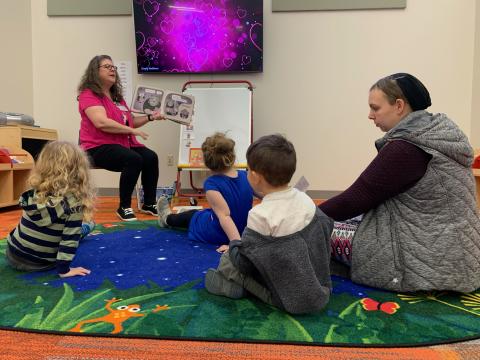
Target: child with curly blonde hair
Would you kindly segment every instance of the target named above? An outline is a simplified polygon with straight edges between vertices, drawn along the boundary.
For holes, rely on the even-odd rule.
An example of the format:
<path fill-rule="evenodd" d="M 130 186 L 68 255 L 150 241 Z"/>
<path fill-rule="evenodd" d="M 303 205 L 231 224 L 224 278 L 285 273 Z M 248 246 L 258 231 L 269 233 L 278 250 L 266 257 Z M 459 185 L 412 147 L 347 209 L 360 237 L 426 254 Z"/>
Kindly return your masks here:
<path fill-rule="evenodd" d="M 29 178 L 28 183 L 31 188 L 22 194 L 19 200 L 19 205 L 23 208 L 22 218 L 16 228 L 12 230 L 7 239 L 8 243 L 6 254 L 7 261 L 11 267 L 23 271 L 42 271 L 56 268 L 60 277 L 83 276 L 89 274 L 90 270 L 80 267 L 69 267 L 78 247 L 82 231 L 82 221 L 91 221 L 93 217 L 95 194 L 90 177 L 88 157 L 78 146 L 68 142 L 54 141 L 45 145 L 40 154 Z"/>
<path fill-rule="evenodd" d="M 234 166 L 236 156 L 234 150 L 235 142 L 220 132 L 206 138 L 202 145 L 203 159 L 206 167 L 212 171 L 212 175 L 205 180 L 204 187 L 209 208 L 201 210 L 192 210 L 172 215 L 167 197 L 160 197 L 157 203 L 159 217 L 158 222 L 160 227 L 168 226 L 188 229 L 188 237 L 192 240 L 214 244 L 219 246 L 217 251 L 222 252 L 227 251 L 230 240 L 239 239 L 247 223 L 248 212 L 252 208 L 253 200 L 253 191 L 247 179 L 246 171 L 236 170 Z"/>

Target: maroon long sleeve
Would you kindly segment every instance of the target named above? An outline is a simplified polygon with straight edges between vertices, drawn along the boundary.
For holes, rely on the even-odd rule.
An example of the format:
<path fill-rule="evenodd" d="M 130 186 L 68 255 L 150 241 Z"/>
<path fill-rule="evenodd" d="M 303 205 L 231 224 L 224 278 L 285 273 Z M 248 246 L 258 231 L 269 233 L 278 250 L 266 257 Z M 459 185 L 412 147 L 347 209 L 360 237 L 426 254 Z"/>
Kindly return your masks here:
<path fill-rule="evenodd" d="M 354 183 L 350 187 L 340 194 L 319 205 L 319 208 L 327 215 L 335 220 L 340 221 L 352 218 L 368 211 L 376 207 L 388 199 L 405 191 L 411 187 L 424 176 L 431 156 L 420 148 L 408 142 L 400 140 L 396 140 L 386 144 Z"/>

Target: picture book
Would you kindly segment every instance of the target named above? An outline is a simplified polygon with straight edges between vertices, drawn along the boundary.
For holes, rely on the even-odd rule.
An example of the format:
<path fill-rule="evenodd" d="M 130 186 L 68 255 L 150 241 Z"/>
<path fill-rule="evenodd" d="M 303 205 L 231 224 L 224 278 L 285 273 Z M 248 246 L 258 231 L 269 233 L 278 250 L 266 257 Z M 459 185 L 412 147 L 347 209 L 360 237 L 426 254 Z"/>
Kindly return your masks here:
<path fill-rule="evenodd" d="M 203 155 L 201 148 L 190 148 L 189 151 L 189 164 L 192 166 L 202 167 L 204 166 Z"/>
<path fill-rule="evenodd" d="M 138 113 L 151 114 L 156 111 L 158 111 L 169 120 L 185 125 L 190 125 L 194 111 L 194 107 L 195 101 L 193 96 L 188 95 L 167 90 L 153 88 L 139 85 L 136 89 L 131 106 L 131 110 Z"/>

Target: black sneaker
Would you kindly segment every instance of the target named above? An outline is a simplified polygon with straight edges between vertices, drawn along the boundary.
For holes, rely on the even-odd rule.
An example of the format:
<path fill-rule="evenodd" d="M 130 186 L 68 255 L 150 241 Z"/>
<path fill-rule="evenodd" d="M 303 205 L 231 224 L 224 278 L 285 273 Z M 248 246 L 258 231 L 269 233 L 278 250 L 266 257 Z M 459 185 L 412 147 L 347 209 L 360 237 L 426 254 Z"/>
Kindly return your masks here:
<path fill-rule="evenodd" d="M 221 273 L 214 269 L 209 268 L 207 272 L 205 278 L 205 288 L 212 294 L 225 296 L 234 299 L 238 299 L 242 298 L 246 296 L 246 290 L 240 285 L 224 277 Z"/>
<path fill-rule="evenodd" d="M 137 219 L 132 208 L 126 208 L 120 207 L 117 211 L 116 213 L 119 218 L 124 221 L 133 221 L 137 220 Z"/>
<path fill-rule="evenodd" d="M 143 204 L 140 210 L 143 213 L 149 214 L 153 216 L 158 216 L 157 206 L 156 204 L 150 205 Z"/>

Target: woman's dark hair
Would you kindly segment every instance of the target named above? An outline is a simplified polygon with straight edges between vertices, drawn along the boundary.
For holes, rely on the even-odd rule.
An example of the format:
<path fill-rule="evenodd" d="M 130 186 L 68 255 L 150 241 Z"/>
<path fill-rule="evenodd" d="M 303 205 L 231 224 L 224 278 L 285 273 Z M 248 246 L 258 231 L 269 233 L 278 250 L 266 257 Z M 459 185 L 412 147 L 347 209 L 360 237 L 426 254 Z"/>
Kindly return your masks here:
<path fill-rule="evenodd" d="M 246 154 L 247 162 L 249 169 L 258 173 L 263 176 L 270 185 L 275 187 L 287 185 L 290 181 L 296 169 L 296 153 L 293 144 L 280 134 L 272 134 L 260 138 L 250 145 Z"/>
<path fill-rule="evenodd" d="M 104 96 L 100 79 L 99 74 L 99 68 L 103 60 L 107 59 L 112 61 L 111 57 L 107 55 L 97 55 L 91 59 L 84 74 L 81 79 L 80 83 L 78 87 L 78 95 L 85 89 L 89 89 L 97 95 L 101 97 Z M 110 94 L 113 101 L 119 102 L 123 100 L 122 91 L 122 86 L 119 78 L 118 73 L 115 69 L 116 74 L 116 78 L 115 82 L 110 89 Z"/>
<path fill-rule="evenodd" d="M 234 149 L 235 141 L 229 138 L 224 134 L 218 132 L 213 135 L 206 138 L 201 147 L 203 153 L 204 163 L 210 170 L 219 172 L 227 170 L 233 166 L 236 158 Z"/>

